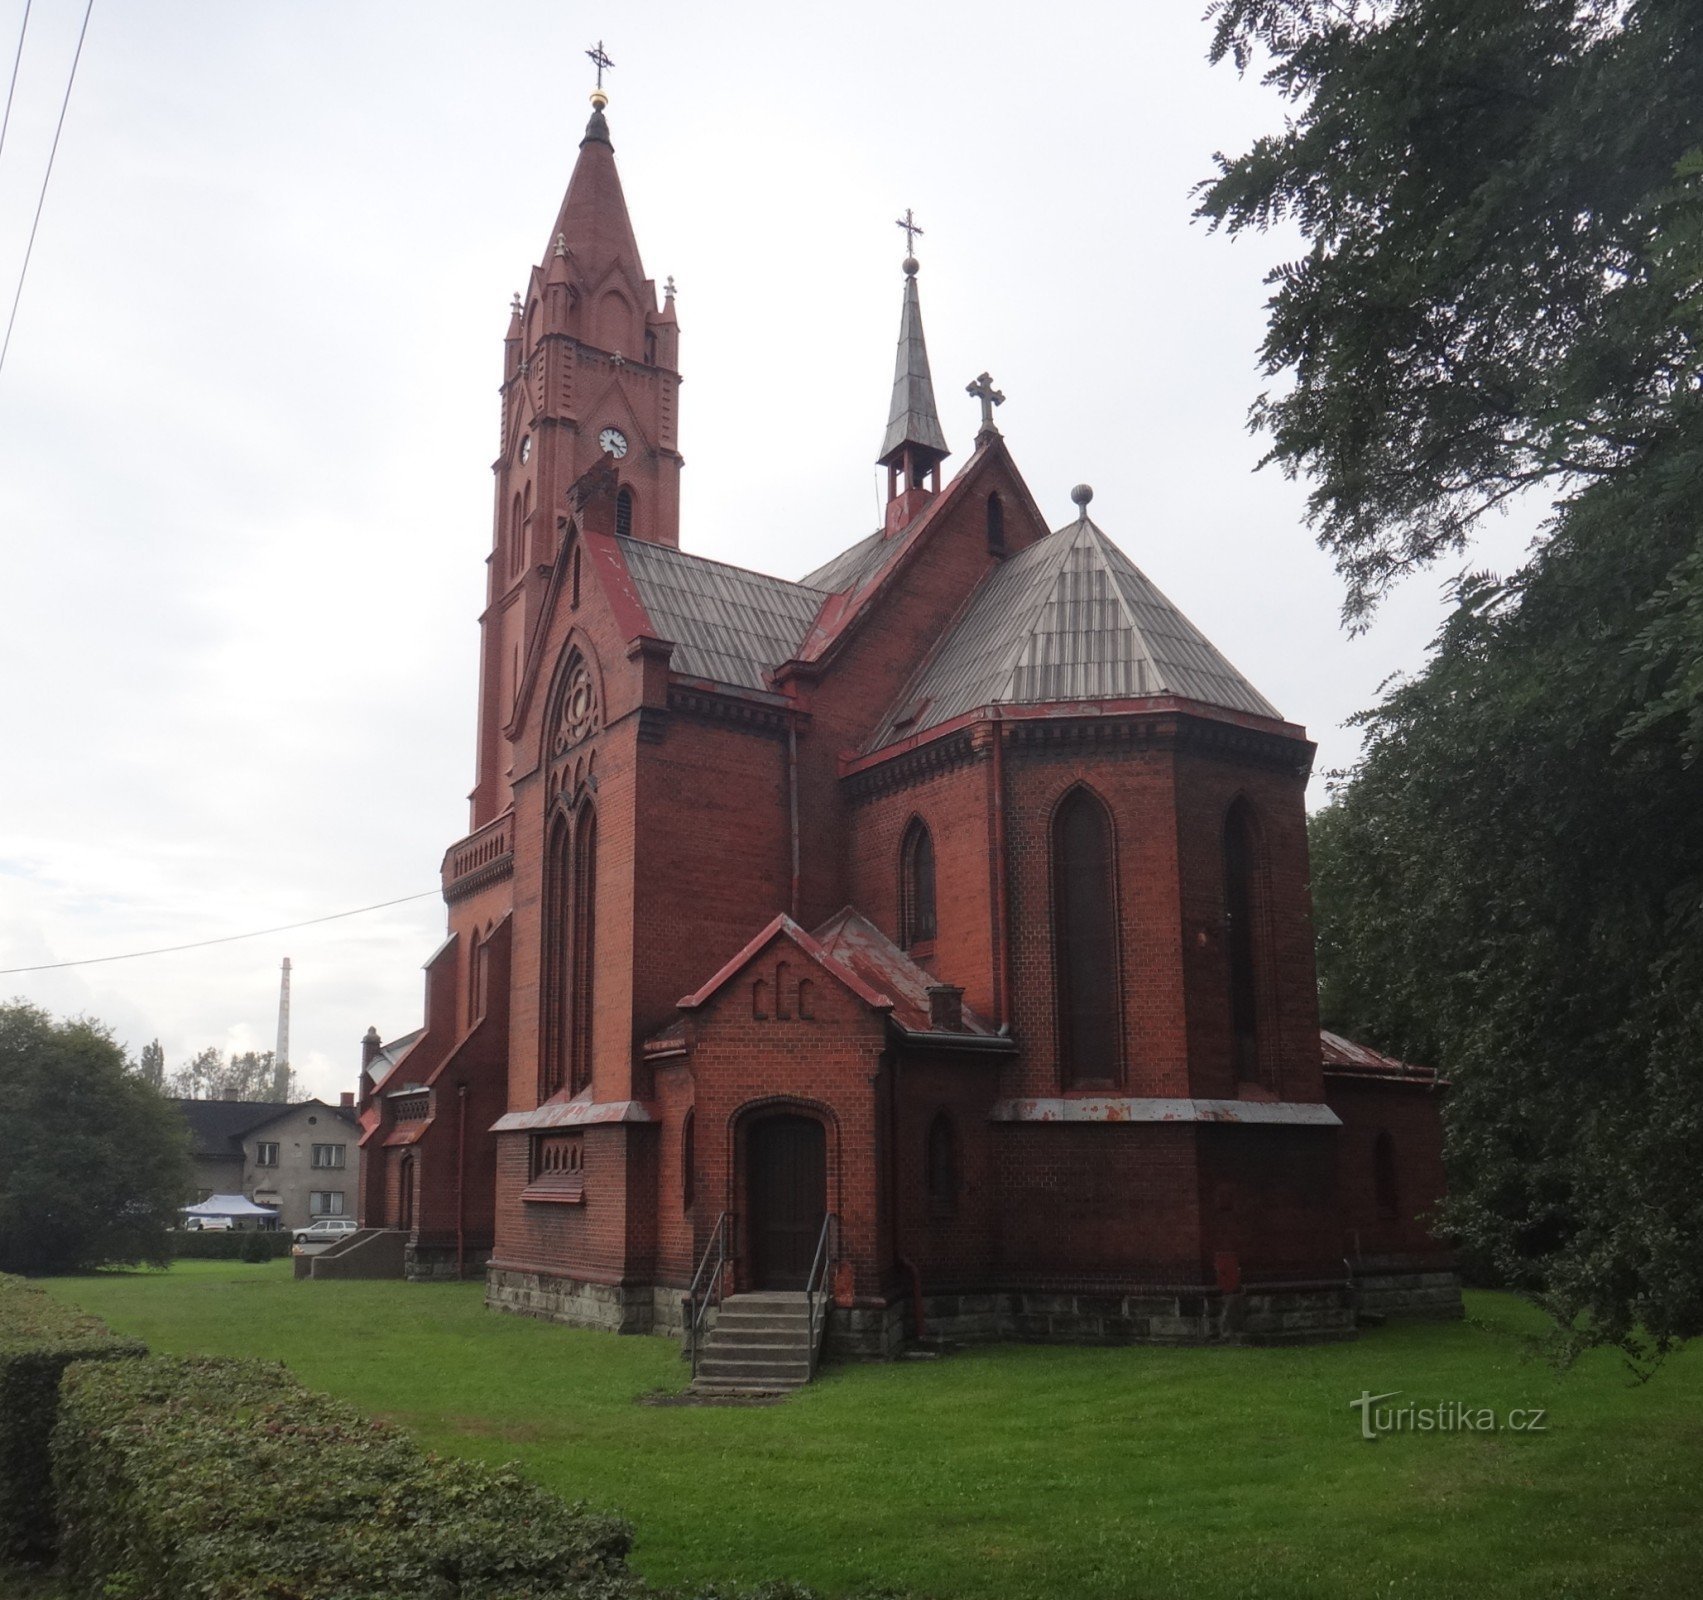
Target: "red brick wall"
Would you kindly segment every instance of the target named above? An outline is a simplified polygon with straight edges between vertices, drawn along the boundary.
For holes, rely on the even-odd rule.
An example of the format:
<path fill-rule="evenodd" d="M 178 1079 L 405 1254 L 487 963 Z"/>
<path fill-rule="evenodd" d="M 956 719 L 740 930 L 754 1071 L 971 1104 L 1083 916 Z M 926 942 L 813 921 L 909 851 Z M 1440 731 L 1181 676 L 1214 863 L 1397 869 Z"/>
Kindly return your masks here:
<path fill-rule="evenodd" d="M 1330 1074 L 1324 1079 L 1328 1102 L 1343 1122 L 1335 1154 L 1343 1252 L 1351 1257 L 1433 1258 L 1445 1266 L 1452 1257 L 1447 1241 L 1435 1237 L 1425 1220 L 1445 1197 L 1447 1185 L 1442 1158 L 1441 1098 L 1438 1091 L 1419 1085 L 1377 1083 Z M 1374 1180 L 1374 1145 L 1381 1131 L 1390 1133 L 1394 1150 L 1398 1216 L 1391 1220 L 1380 1215 Z"/>

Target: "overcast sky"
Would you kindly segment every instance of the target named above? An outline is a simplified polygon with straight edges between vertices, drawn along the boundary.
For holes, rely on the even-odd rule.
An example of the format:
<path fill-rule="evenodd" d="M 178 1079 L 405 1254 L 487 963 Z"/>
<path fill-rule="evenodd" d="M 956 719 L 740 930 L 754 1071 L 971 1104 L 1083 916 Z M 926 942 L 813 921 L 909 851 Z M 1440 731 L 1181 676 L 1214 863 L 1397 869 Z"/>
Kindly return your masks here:
<path fill-rule="evenodd" d="M 0 392 L 0 969 L 67 962 L 271 927 L 435 889 L 442 851 L 465 830 L 501 356 L 509 297 L 543 252 L 588 113 L 586 48 L 601 36 L 614 60 L 609 123 L 647 272 L 680 284 L 684 548 L 794 578 L 875 527 L 904 250 L 894 217 L 916 209 L 924 318 L 953 467 L 969 453 L 978 411 L 962 387 L 985 367 L 1008 397 L 997 419 L 1045 514 L 1066 523 L 1073 483 L 1094 485 L 1093 516 L 1282 711 L 1319 741 L 1318 772 L 1351 762 L 1358 740 L 1343 725 L 1390 673 L 1415 667 L 1440 615 L 1441 570 L 1408 584 L 1360 639 L 1338 627 L 1341 586 L 1301 522 L 1303 488 L 1263 471 L 1243 419 L 1257 392 L 1264 274 L 1296 241 L 1215 238 L 1190 220 L 1192 186 L 1281 116 L 1270 94 L 1205 60 L 1209 29 L 1190 4 L 731 4 L 168 3 L 97 0 Z M 174 1067 L 202 1046 L 271 1047 L 281 957 L 294 959 L 293 1061 L 321 1095 L 352 1086 L 366 1025 L 390 1037 L 418 1024 L 423 963 L 443 934 L 442 902 L 429 898 L 344 921 L 184 954 L 0 977 L 0 993 L 104 1019 L 133 1050 L 158 1035 Z M 0 171 L 0 314 L 9 307 L 83 11 L 83 0 L 35 0 Z M 1527 533 L 1505 523 L 1474 562 L 1508 565 Z M 0 50 L 14 50 L 23 0 L 4 0 Z"/>

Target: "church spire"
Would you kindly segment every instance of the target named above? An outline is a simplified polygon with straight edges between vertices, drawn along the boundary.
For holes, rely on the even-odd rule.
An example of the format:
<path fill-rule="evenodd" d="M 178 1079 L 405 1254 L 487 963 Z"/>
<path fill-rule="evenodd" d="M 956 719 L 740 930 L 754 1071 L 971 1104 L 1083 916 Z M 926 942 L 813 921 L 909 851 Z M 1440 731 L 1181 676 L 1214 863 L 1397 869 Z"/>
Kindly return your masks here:
<path fill-rule="evenodd" d="M 616 164 L 605 111 L 607 97 L 600 88 L 591 95 L 593 109 L 579 147 L 580 152 L 543 258 L 547 265 L 561 240 L 574 255 L 577 278 L 589 285 L 597 283 L 616 262 L 628 267 L 635 281 L 645 279 Z"/>
<path fill-rule="evenodd" d="M 907 233 L 907 255 L 904 261 L 905 284 L 889 421 L 878 462 L 895 472 L 908 466 L 904 474 L 907 483 L 915 484 L 950 453 L 938 418 L 922 323 L 916 278 L 920 266 L 910 248 L 921 231 L 908 208 L 904 218 L 897 223 Z"/>

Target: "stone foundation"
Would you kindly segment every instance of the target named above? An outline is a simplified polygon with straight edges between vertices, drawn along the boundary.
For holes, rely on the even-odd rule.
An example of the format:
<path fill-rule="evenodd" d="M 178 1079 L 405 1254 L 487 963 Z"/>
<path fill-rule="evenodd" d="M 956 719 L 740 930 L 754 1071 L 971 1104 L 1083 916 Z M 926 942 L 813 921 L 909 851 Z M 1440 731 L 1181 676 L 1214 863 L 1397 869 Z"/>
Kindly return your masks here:
<path fill-rule="evenodd" d="M 1460 1318 L 1464 1313 L 1459 1275 L 1452 1271 L 1373 1271 L 1360 1273 L 1355 1278 L 1358 1306 L 1363 1311 L 1391 1317 L 1442 1320 Z"/>
<path fill-rule="evenodd" d="M 405 1253 L 405 1276 L 409 1281 L 418 1282 L 456 1281 L 460 1279 L 476 1281 L 485 1277 L 489 1247 L 464 1249 L 465 1271 L 457 1272 L 457 1251 L 453 1245 L 429 1245 L 410 1242 Z"/>
<path fill-rule="evenodd" d="M 683 1332 L 682 1290 L 665 1286 L 604 1284 L 552 1275 L 491 1266 L 486 1269 L 486 1305 L 491 1308 L 569 1325 L 630 1334 L 658 1333 L 679 1338 Z"/>
<path fill-rule="evenodd" d="M 1078 1294 L 1026 1291 L 931 1296 L 924 1299 L 926 1341 L 954 1345 L 1012 1342 L 1106 1345 L 1127 1344 L 1265 1344 L 1343 1340 L 1355 1336 L 1355 1314 L 1347 1287 L 1324 1289 L 1270 1289 L 1225 1295 L 1215 1290 L 1185 1293 Z"/>
<path fill-rule="evenodd" d="M 1341 1341 L 1355 1337 L 1357 1308 L 1389 1315 L 1447 1318 L 1461 1315 L 1459 1284 L 1453 1272 L 1405 1272 L 1359 1277 L 1354 1288 L 1252 1288 L 1228 1295 L 1218 1291 L 1079 1294 L 1035 1291 L 1004 1291 L 926 1296 L 924 1340 L 931 1344 L 1045 1343 L 1091 1345 L 1263 1345 Z M 492 1266 L 487 1273 L 486 1304 L 491 1308 L 579 1327 L 681 1338 L 683 1331 L 683 1290 L 668 1286 L 604 1284 Z M 897 1299 L 889 1304 L 830 1309 L 824 1354 L 835 1360 L 892 1360 L 913 1337 L 910 1303 Z"/>

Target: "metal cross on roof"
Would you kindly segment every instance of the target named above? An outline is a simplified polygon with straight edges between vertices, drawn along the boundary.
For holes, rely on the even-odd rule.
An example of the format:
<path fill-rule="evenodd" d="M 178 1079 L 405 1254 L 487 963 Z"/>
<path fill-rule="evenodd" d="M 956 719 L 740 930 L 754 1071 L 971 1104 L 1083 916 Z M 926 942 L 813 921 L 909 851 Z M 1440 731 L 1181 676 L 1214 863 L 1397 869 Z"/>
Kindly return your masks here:
<path fill-rule="evenodd" d="M 921 234 L 925 231 L 914 222 L 912 210 L 907 208 L 904 217 L 896 220 L 895 224 L 905 231 L 907 235 L 907 256 L 914 256 L 914 237 Z"/>
<path fill-rule="evenodd" d="M 601 38 L 594 48 L 584 52 L 595 64 L 597 72 L 596 87 L 601 90 L 603 73 L 605 69 L 612 69 L 614 63 L 605 52 Z"/>
<path fill-rule="evenodd" d="M 994 430 L 993 407 L 1002 404 L 1005 398 L 1002 392 L 994 388 L 989 372 L 984 372 L 967 387 L 966 392 L 980 401 L 982 410 L 980 432 L 988 432 Z"/>

